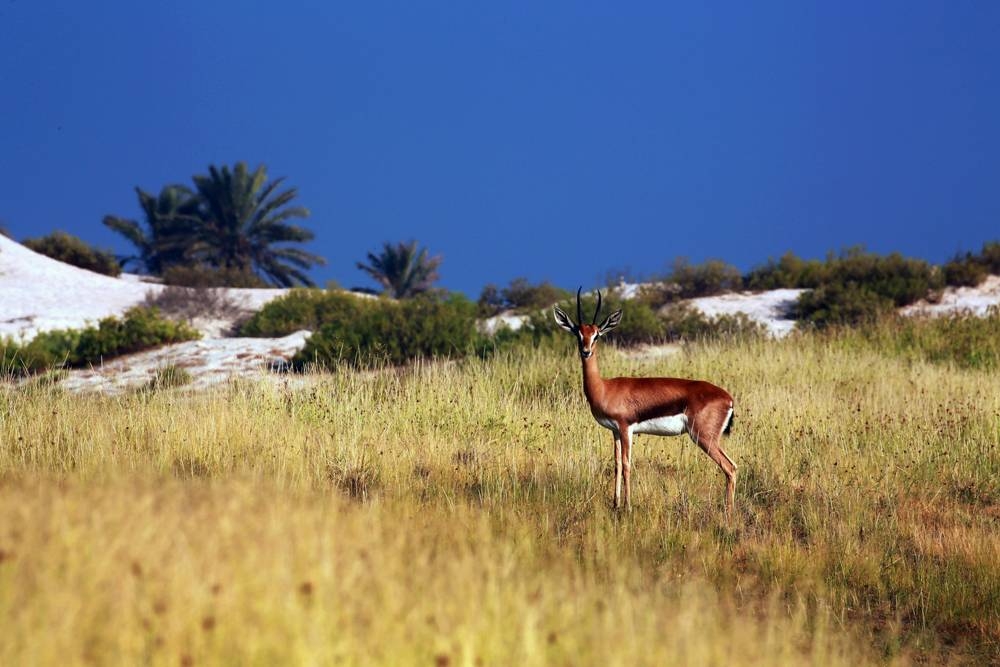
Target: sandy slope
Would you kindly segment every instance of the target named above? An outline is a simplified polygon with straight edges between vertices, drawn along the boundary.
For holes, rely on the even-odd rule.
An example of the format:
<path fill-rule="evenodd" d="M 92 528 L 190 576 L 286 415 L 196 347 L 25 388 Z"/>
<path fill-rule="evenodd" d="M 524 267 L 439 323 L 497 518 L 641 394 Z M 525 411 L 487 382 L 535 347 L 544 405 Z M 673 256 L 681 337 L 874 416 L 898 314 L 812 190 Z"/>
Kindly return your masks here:
<path fill-rule="evenodd" d="M 107 316 L 120 315 L 129 308 L 143 302 L 148 294 L 159 294 L 165 287 L 142 282 L 136 276 L 108 277 L 53 260 L 0 235 L 0 339 L 28 340 L 38 333 L 55 329 L 81 328 Z M 255 311 L 274 298 L 288 291 L 281 289 L 227 289 L 224 294 L 233 307 L 225 317 L 194 319 L 191 324 L 205 336 L 202 340 L 172 345 L 116 359 L 91 369 L 72 370 L 61 384 L 70 389 L 87 389 L 113 392 L 148 383 L 160 367 L 175 365 L 184 368 L 195 378 L 193 386 L 199 387 L 222 382 L 231 377 L 266 374 L 268 368 L 286 362 L 302 347 L 309 332 L 304 331 L 279 339 L 224 337 L 237 319 Z"/>
<path fill-rule="evenodd" d="M 37 253 L 0 234 L 0 339 L 29 340 L 39 332 L 57 329 L 80 328 L 112 315 L 119 315 L 129 308 L 142 303 L 148 294 L 157 294 L 165 288 L 161 285 L 140 282 L 137 277 L 112 278 L 63 263 Z M 285 293 L 283 289 L 228 289 L 227 295 L 242 311 L 253 312 L 275 297 Z M 192 323 L 208 337 L 220 337 L 228 322 L 208 319 Z"/>
<path fill-rule="evenodd" d="M 1000 305 L 1000 276 L 989 276 L 981 285 L 974 287 L 947 288 L 940 299 L 935 304 L 922 301 L 900 310 L 905 315 L 928 315 L 933 316 L 948 315 L 961 312 L 967 312 L 980 316 L 986 315 L 989 308 Z"/>
<path fill-rule="evenodd" d="M 310 332 L 300 331 L 283 338 L 248 338 L 206 339 L 181 343 L 118 358 L 92 368 L 72 371 L 61 383 L 62 387 L 72 390 L 96 390 L 115 392 L 148 384 L 155 377 L 157 370 L 169 365 L 185 369 L 195 379 L 187 387 L 202 388 L 221 383 L 235 377 L 268 375 L 272 370 L 286 370 L 288 360 L 302 348 Z"/>

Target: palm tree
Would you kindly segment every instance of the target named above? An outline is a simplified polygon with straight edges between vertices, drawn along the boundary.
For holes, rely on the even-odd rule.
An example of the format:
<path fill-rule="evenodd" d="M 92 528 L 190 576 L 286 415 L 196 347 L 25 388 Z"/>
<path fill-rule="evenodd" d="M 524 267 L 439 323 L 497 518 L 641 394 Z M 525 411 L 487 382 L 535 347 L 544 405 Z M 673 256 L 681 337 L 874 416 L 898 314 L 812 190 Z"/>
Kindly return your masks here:
<path fill-rule="evenodd" d="M 442 261 L 442 256 L 428 257 L 427 249 L 418 250 L 416 240 L 408 243 L 401 242 L 394 244 L 385 241 L 381 254 L 367 253 L 368 264 L 358 262 L 357 267 L 368 274 L 384 288 L 384 292 L 395 298 L 408 298 L 429 290 L 434 282 L 440 279 L 437 270 Z"/>
<path fill-rule="evenodd" d="M 155 196 L 136 187 L 139 204 L 144 214 L 145 230 L 140 222 L 107 214 L 102 221 L 104 225 L 124 236 L 137 247 L 137 254 L 118 257 L 123 267 L 128 263 L 140 264 L 149 274 L 160 274 L 170 266 L 183 263 L 191 239 L 200 223 L 198 215 L 198 203 L 192 191 L 183 185 L 167 185 Z"/>
<path fill-rule="evenodd" d="M 295 187 L 277 193 L 285 178 L 280 178 L 267 182 L 266 168 L 262 165 L 250 173 L 245 162 L 239 162 L 232 168 L 210 166 L 208 176 L 194 176 L 194 182 L 198 198 L 201 223 L 196 242 L 191 249 L 191 256 L 213 267 L 263 274 L 274 284 L 288 288 L 296 283 L 311 286 L 315 283 L 303 272 L 315 264 L 325 264 L 323 258 L 295 247 L 279 246 L 274 244 L 307 242 L 314 238 L 313 232 L 286 221 L 295 218 L 306 218 L 310 212 L 304 207 L 287 205 L 298 195 Z"/>

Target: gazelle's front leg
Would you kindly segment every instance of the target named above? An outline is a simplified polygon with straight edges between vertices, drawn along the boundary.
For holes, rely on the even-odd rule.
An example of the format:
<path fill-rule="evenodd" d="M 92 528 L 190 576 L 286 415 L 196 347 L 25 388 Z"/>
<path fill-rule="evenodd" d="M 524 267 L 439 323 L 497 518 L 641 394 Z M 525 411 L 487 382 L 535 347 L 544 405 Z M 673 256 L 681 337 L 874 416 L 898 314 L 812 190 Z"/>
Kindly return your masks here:
<path fill-rule="evenodd" d="M 624 429 L 621 434 L 621 446 L 622 474 L 624 485 L 624 502 L 626 510 L 631 510 L 631 491 L 630 484 L 631 462 L 631 440 L 632 434 L 628 429 Z"/>
<path fill-rule="evenodd" d="M 619 432 L 614 432 L 614 436 L 615 478 L 614 506 L 617 510 L 621 504 L 621 496 L 623 472 L 622 443 Z"/>

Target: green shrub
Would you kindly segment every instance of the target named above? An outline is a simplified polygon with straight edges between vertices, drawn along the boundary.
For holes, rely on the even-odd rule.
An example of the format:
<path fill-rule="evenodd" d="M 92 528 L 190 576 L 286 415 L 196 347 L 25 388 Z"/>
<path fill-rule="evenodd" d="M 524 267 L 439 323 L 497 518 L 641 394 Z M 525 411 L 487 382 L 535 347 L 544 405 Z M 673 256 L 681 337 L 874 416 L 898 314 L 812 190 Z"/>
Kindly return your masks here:
<path fill-rule="evenodd" d="M 339 291 L 327 291 L 310 288 L 297 288 L 269 302 L 249 319 L 240 329 L 240 335 L 252 337 L 282 337 L 303 329 L 317 331 L 323 324 L 335 322 L 349 323 L 352 318 L 358 317 L 365 303 L 371 303 L 378 300 L 363 297 Z"/>
<path fill-rule="evenodd" d="M 942 271 L 945 284 L 958 287 L 965 286 L 976 286 L 982 283 L 990 273 L 989 269 L 976 257 L 970 253 L 963 255 L 958 255 L 943 265 Z"/>
<path fill-rule="evenodd" d="M 81 268 L 105 275 L 118 276 L 122 270 L 113 253 L 109 251 L 96 249 L 78 237 L 61 231 L 57 231 L 43 237 L 24 239 L 23 245 L 32 250 L 56 260 Z"/>
<path fill-rule="evenodd" d="M 979 256 L 982 262 L 987 268 L 991 274 L 1000 275 L 1000 241 L 991 241 L 984 244 Z"/>
<path fill-rule="evenodd" d="M 674 262 L 671 272 L 667 277 L 649 282 L 642 286 L 636 300 L 656 310 L 667 304 L 673 303 L 681 299 L 704 297 L 742 289 L 743 279 L 738 269 L 720 260 L 709 260 L 701 264 L 691 264 L 687 258 L 677 257 Z"/>
<path fill-rule="evenodd" d="M 792 309 L 792 318 L 800 320 L 800 324 L 807 323 L 818 328 L 841 325 L 852 326 L 870 324 L 894 310 L 894 304 L 892 300 L 856 283 L 841 284 L 833 283 L 802 293 Z"/>
<path fill-rule="evenodd" d="M 343 295 L 328 294 L 322 302 L 318 328 L 292 362 L 299 367 L 307 363 L 330 365 L 344 363 L 357 366 L 398 365 L 417 358 L 456 357 L 473 353 L 477 349 L 476 306 L 461 295 L 452 295 L 443 300 L 427 296 L 399 301 L 384 299 L 365 300 Z"/>
<path fill-rule="evenodd" d="M 136 352 L 165 344 L 197 339 L 200 335 L 187 325 L 163 318 L 156 309 L 137 307 L 126 312 L 123 318 L 109 317 L 101 320 L 97 327 L 90 327 L 80 330 L 58 330 L 40 333 L 28 343 L 20 344 L 10 341 L 4 342 L 2 360 L 4 372 L 16 375 L 33 374 L 50 368 L 77 367 L 98 363 L 103 359 Z"/>
<path fill-rule="evenodd" d="M 886 301 L 897 308 L 931 296 L 944 285 L 942 273 L 925 261 L 904 257 L 898 253 L 882 256 L 865 251 L 861 246 L 844 250 L 838 255 L 829 254 L 824 262 L 801 259 L 788 252 L 777 262 L 770 260 L 763 266 L 754 269 L 744 278 L 748 288 L 758 290 L 784 288 L 802 288 L 815 290 L 800 297 L 798 316 L 820 325 L 869 321 L 886 309 Z"/>
<path fill-rule="evenodd" d="M 691 341 L 744 339 L 765 337 L 767 333 L 765 326 L 741 313 L 730 315 L 721 315 L 711 318 L 687 303 L 678 303 L 663 310 L 662 319 L 666 341 Z"/>
<path fill-rule="evenodd" d="M 932 298 L 938 293 L 944 282 L 941 271 L 922 260 L 906 258 L 898 253 L 882 256 L 866 252 L 861 246 L 841 251 L 839 256 L 829 255 L 825 263 L 805 262 L 788 253 L 779 261 L 754 270 L 747 278 L 747 283 L 755 288 L 786 287 L 813 288 L 800 296 L 793 311 L 793 317 L 818 327 L 871 323 L 893 309 L 913 303 L 921 298 Z"/>
<path fill-rule="evenodd" d="M 700 264 L 691 264 L 686 258 L 680 257 L 675 260 L 669 280 L 679 286 L 679 298 L 694 298 L 708 296 L 741 289 L 743 284 L 741 273 L 737 268 L 719 260 L 712 259 Z"/>
<path fill-rule="evenodd" d="M 948 262 L 942 267 L 945 283 L 954 286 L 977 286 L 990 274 L 1000 274 L 1000 241 L 985 242 L 979 254 L 966 253 L 958 255 Z"/>
<path fill-rule="evenodd" d="M 144 388 L 149 391 L 155 391 L 176 388 L 190 384 L 194 379 L 190 372 L 184 368 L 174 364 L 168 364 L 156 369 L 153 376 Z"/>
<path fill-rule="evenodd" d="M 162 274 L 163 284 L 183 287 L 202 288 L 224 287 L 243 288 L 263 288 L 272 287 L 266 281 L 249 269 L 222 268 L 199 265 L 174 265 L 165 269 Z"/>
<path fill-rule="evenodd" d="M 814 288 L 826 281 L 827 273 L 827 265 L 818 260 L 803 260 L 790 251 L 776 261 L 769 259 L 765 265 L 753 268 L 744 278 L 744 283 L 747 289 L 754 290 L 769 290 L 785 288 Z"/>
<path fill-rule="evenodd" d="M 546 281 L 535 285 L 530 284 L 526 278 L 519 277 L 512 280 L 508 286 L 502 290 L 491 284 L 484 287 L 477 303 L 481 316 L 489 317 L 507 310 L 513 310 L 521 312 L 528 312 L 549 307 L 561 300 L 565 300 L 571 296 L 569 292 Z"/>
<path fill-rule="evenodd" d="M 859 247 L 842 252 L 839 258 L 829 261 L 829 274 L 824 283 L 845 286 L 854 284 L 891 301 L 897 307 L 908 305 L 928 296 L 932 291 L 940 288 L 943 282 L 939 271 L 923 260 L 907 258 L 898 253 L 882 256 L 867 252 Z"/>

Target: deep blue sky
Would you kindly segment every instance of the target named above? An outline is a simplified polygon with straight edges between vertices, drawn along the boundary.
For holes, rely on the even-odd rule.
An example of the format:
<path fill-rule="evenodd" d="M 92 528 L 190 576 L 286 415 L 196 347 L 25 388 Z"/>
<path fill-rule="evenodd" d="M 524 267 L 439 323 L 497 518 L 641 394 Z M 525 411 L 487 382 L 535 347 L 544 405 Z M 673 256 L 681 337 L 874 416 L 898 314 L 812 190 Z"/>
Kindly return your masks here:
<path fill-rule="evenodd" d="M 689 3 L 526 2 L 193 2 L 0 0 L 0 220 L 18 239 L 62 229 L 123 252 L 127 245 L 99 223 L 104 214 L 139 217 L 133 186 L 152 190 L 206 171 L 209 164 L 260 163 L 298 188 L 317 238 L 310 248 L 330 261 L 313 276 L 348 286 L 370 284 L 354 264 L 386 240 L 416 239 L 443 258 L 442 285 L 477 296 L 482 285 L 523 275 L 573 288 L 625 266 L 640 274 L 660 271 L 676 256 L 725 259 L 743 269 L 790 249 L 809 258 L 855 243 L 939 261 L 1000 236 L 1000 3 L 983 1 Z"/>

